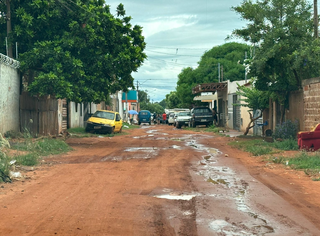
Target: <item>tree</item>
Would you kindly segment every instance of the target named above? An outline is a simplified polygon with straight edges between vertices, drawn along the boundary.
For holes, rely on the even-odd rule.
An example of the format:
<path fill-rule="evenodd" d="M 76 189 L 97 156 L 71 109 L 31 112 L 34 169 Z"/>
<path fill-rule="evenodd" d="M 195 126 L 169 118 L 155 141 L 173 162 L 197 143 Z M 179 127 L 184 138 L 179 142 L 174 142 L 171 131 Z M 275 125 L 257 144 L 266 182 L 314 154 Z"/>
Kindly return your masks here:
<path fill-rule="evenodd" d="M 167 108 L 171 109 L 176 108 L 178 108 L 181 103 L 179 97 L 177 96 L 177 92 L 173 91 L 171 91 L 169 95 L 168 93 L 166 96 L 166 100 Z"/>
<path fill-rule="evenodd" d="M 126 91 L 129 87 L 133 87 L 133 80 L 131 73 L 137 70 L 146 57 L 144 52 L 145 44 L 142 29 L 139 25 L 131 26 L 131 16 L 126 16 L 123 4 L 118 5 L 116 16 L 111 15 L 109 6 L 102 0 L 80 0 L 72 2 L 52 0 L 11 0 L 13 30 L 10 38 L 11 42 L 19 42 L 21 69 L 22 75 L 28 82 L 28 89 L 32 94 L 43 95 L 49 94 L 59 98 L 66 98 L 71 101 L 80 102 L 98 102 L 106 100 L 110 94 L 120 90 Z M 3 23 L 0 35 L 3 35 Z"/>
<path fill-rule="evenodd" d="M 245 20 L 249 21 L 246 28 L 233 30 L 233 35 L 241 38 L 253 44 L 255 53 L 250 66 L 250 75 L 257 78 L 256 85 L 256 89 L 273 92 L 273 98 L 279 102 L 281 106 L 281 123 L 284 115 L 284 111 L 288 103 L 287 99 L 289 92 L 301 88 L 301 80 L 309 78 L 319 75 L 320 61 L 315 59 L 311 52 L 316 52 L 316 56 L 319 56 L 319 41 L 313 41 L 313 21 L 311 11 L 311 5 L 304 0 L 281 0 L 261 1 L 257 1 L 245 1 L 239 6 L 232 8 Z M 313 69 L 309 69 L 312 65 Z"/>
<path fill-rule="evenodd" d="M 148 97 L 147 91 L 139 90 L 138 93 L 138 99 L 139 103 L 146 102 L 144 103 L 149 103 L 150 101 L 150 99 Z"/>
<path fill-rule="evenodd" d="M 250 121 L 244 133 L 244 136 L 248 134 L 249 130 L 255 126 L 255 121 L 263 116 L 263 111 L 269 107 L 269 100 L 270 92 L 266 91 L 262 91 L 255 88 L 254 85 L 250 87 L 247 87 L 243 85 L 241 87 L 238 83 L 238 89 L 237 93 L 240 97 L 239 101 L 242 103 L 234 104 L 235 105 L 242 106 L 250 108 L 248 112 L 250 116 Z M 261 115 L 254 118 L 253 113 L 253 112 L 257 110 L 261 110 Z"/>
<path fill-rule="evenodd" d="M 236 43 L 232 42 L 217 46 L 206 52 L 202 56 L 197 69 L 193 69 L 189 67 L 182 70 L 182 72 L 178 75 L 178 79 L 176 91 L 177 91 L 177 95 L 181 101 L 180 107 L 189 107 L 194 103 L 193 99 L 195 95 L 191 93 L 193 86 L 194 88 L 197 84 L 206 83 L 215 83 L 219 82 L 218 69 L 218 62 L 221 66 L 221 81 L 224 80 L 224 81 L 228 80 L 232 81 L 239 80 L 243 80 L 245 77 L 245 69 L 243 65 L 245 57 L 245 52 L 250 52 L 250 48 L 247 44 Z"/>
<path fill-rule="evenodd" d="M 167 107 L 166 103 L 166 99 L 163 99 L 163 100 L 159 102 L 159 105 L 163 107 L 165 109 Z"/>
<path fill-rule="evenodd" d="M 158 103 L 148 103 L 144 102 L 140 104 L 141 111 L 142 110 L 147 110 L 151 112 L 152 113 L 156 112 L 154 113 L 160 114 L 164 113 L 164 108 Z"/>

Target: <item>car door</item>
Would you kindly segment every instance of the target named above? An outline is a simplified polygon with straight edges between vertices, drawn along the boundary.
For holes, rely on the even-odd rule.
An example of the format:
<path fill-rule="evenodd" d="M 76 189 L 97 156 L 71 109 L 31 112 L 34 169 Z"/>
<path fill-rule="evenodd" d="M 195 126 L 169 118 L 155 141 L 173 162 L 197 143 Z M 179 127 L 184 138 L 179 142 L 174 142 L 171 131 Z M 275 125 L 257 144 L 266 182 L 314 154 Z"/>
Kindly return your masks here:
<path fill-rule="evenodd" d="M 122 120 L 120 114 L 116 114 L 115 125 L 115 132 L 119 132 L 121 130 L 122 126 Z"/>

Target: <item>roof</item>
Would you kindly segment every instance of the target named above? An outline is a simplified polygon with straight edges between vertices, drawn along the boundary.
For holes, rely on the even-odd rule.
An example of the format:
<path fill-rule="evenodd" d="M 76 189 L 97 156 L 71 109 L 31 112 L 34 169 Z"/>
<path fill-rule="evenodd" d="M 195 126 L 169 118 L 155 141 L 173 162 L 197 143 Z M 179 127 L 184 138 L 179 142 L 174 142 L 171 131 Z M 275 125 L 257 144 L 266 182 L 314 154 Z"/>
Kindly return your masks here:
<path fill-rule="evenodd" d="M 203 92 L 210 92 L 221 91 L 227 89 L 228 85 L 228 83 L 226 82 L 222 82 L 220 83 L 211 83 L 199 84 L 192 89 L 192 93 L 195 94 Z"/>
<path fill-rule="evenodd" d="M 206 102 L 210 102 L 214 100 L 217 100 L 217 95 L 216 93 L 212 95 L 202 95 L 194 97 L 194 99 L 192 100 Z"/>

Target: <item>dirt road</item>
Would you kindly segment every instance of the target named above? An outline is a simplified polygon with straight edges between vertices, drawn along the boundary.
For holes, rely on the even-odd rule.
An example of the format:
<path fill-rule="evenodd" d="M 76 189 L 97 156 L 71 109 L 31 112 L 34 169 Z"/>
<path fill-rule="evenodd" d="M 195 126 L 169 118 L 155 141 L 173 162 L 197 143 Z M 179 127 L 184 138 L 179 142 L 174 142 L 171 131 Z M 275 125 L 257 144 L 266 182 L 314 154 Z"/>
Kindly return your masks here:
<path fill-rule="evenodd" d="M 304 174 L 269 163 L 261 162 L 259 158 L 250 156 L 246 153 L 231 148 L 226 144 L 231 138 L 216 136 L 206 133 L 178 130 L 166 125 L 146 126 L 129 131 L 130 135 L 123 135 L 110 138 L 69 138 L 68 143 L 75 150 L 65 155 L 45 158 L 41 166 L 31 172 L 23 173 L 28 177 L 23 181 L 17 181 L 12 184 L 0 184 L 0 235 L 88 235 L 155 236 L 188 235 L 192 236 L 221 235 L 320 235 L 320 183 L 311 181 Z"/>

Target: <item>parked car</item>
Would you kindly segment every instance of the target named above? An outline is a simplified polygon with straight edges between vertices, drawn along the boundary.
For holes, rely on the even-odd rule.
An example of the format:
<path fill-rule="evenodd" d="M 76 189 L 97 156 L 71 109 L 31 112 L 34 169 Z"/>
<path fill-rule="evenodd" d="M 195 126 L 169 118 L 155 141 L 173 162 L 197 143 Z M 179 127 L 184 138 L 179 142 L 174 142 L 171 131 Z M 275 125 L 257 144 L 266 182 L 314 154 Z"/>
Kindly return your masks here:
<path fill-rule="evenodd" d="M 175 122 L 175 113 L 174 112 L 170 112 L 168 116 L 168 125 L 173 125 Z"/>
<path fill-rule="evenodd" d="M 189 127 L 195 127 L 198 125 L 203 125 L 208 126 L 213 124 L 213 119 L 214 121 L 212 110 L 208 107 L 196 107 L 191 110 L 191 118 L 189 122 Z"/>
<path fill-rule="evenodd" d="M 183 126 L 188 125 L 191 118 L 191 116 L 190 112 L 185 111 L 183 112 L 179 112 L 176 117 L 175 125 L 178 129 L 182 127 Z"/>
<path fill-rule="evenodd" d="M 119 113 L 117 112 L 105 110 L 97 110 L 87 121 L 85 131 L 88 132 L 107 133 L 122 132 L 122 128 L 123 122 Z"/>
<path fill-rule="evenodd" d="M 140 125 L 142 123 L 149 123 L 151 126 L 151 115 L 150 111 L 146 110 L 141 110 L 138 115 L 138 124 Z"/>

